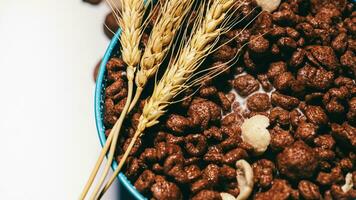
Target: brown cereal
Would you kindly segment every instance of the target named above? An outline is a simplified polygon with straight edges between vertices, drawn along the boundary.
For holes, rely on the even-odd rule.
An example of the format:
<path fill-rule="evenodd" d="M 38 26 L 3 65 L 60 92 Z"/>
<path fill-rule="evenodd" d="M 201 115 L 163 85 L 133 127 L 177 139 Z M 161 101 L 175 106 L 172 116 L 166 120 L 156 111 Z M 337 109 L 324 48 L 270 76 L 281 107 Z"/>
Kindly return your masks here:
<path fill-rule="evenodd" d="M 345 67 L 348 70 L 355 75 L 356 74 L 356 70 L 355 68 L 356 64 L 355 57 L 356 57 L 354 53 L 355 52 L 353 52 L 349 50 L 347 51 L 342 55 L 340 59 L 341 65 Z"/>
<path fill-rule="evenodd" d="M 295 50 L 297 47 L 297 42 L 293 39 L 289 37 L 284 37 L 280 38 L 277 42 L 278 47 L 284 51 L 288 51 L 286 52 L 290 51 L 288 52 Z"/>
<path fill-rule="evenodd" d="M 300 101 L 296 98 L 291 96 L 285 95 L 282 94 L 277 92 L 273 92 L 271 96 L 271 101 L 273 105 L 276 105 L 281 107 L 287 110 L 291 110 L 299 105 Z"/>
<path fill-rule="evenodd" d="M 338 53 L 342 53 L 346 50 L 347 46 L 347 34 L 345 33 L 340 33 L 339 35 L 334 38 L 334 40 L 333 40 L 331 45 L 334 50 Z"/>
<path fill-rule="evenodd" d="M 173 115 L 170 115 L 166 123 L 167 128 L 168 128 L 173 131 L 178 133 L 182 133 L 188 128 L 192 126 L 190 120 L 182 116 L 178 115 L 177 115 L 171 114 Z"/>
<path fill-rule="evenodd" d="M 351 191 L 345 192 L 343 191 L 340 185 L 332 185 L 331 188 L 331 194 L 335 199 L 339 199 L 341 200 L 345 199 L 346 200 L 351 199 L 355 199 L 356 197 L 356 190 L 354 189 L 349 190 Z"/>
<path fill-rule="evenodd" d="M 212 146 L 210 147 L 209 147 L 206 154 L 205 154 L 203 159 L 208 163 L 222 163 L 224 155 L 223 152 L 222 148 L 219 146 Z"/>
<path fill-rule="evenodd" d="M 283 73 L 287 71 L 287 66 L 285 62 L 281 61 L 277 62 L 275 62 L 270 64 L 267 74 L 267 75 L 270 80 L 274 80 L 274 78 Z"/>
<path fill-rule="evenodd" d="M 266 74 L 261 74 L 257 76 L 257 78 L 260 82 L 262 86 L 263 89 L 267 92 L 271 91 L 273 88 L 273 86 L 268 79 L 268 75 Z"/>
<path fill-rule="evenodd" d="M 308 121 L 316 125 L 326 125 L 328 122 L 328 117 L 324 111 L 320 106 L 307 106 L 307 107 L 304 112 L 305 116 L 306 116 Z"/>
<path fill-rule="evenodd" d="M 219 177 L 220 177 L 225 180 L 232 180 L 236 179 L 236 169 L 233 168 L 227 165 L 223 165 L 223 166 L 219 168 Z"/>
<path fill-rule="evenodd" d="M 328 185 L 332 185 L 334 183 L 341 182 L 344 178 L 340 167 L 336 167 L 332 169 L 330 173 L 323 172 L 319 172 L 318 176 L 317 176 L 316 180 L 319 184 L 323 186 Z"/>
<path fill-rule="evenodd" d="M 153 184 L 150 190 L 151 190 L 152 194 L 155 199 L 166 200 L 181 200 L 183 195 L 182 194 L 178 186 L 175 184 L 171 182 L 164 180 L 157 181 L 156 179 L 156 183 Z"/>
<path fill-rule="evenodd" d="M 290 72 L 284 72 L 279 75 L 275 77 L 273 84 L 276 89 L 280 91 L 285 91 L 289 90 L 293 81 L 294 81 L 294 77 L 292 73 Z"/>
<path fill-rule="evenodd" d="M 207 142 L 205 136 L 200 134 L 191 134 L 187 136 L 186 136 L 184 140 L 185 140 L 185 148 L 188 153 L 192 156 L 200 156 L 204 154 L 206 152 L 207 148 Z"/>
<path fill-rule="evenodd" d="M 227 111 L 231 110 L 231 106 L 233 102 L 233 100 L 230 100 L 228 96 L 229 95 L 226 95 L 222 92 L 218 92 L 218 96 L 219 102 L 220 102 L 222 107 L 224 111 Z"/>
<path fill-rule="evenodd" d="M 244 149 L 240 148 L 236 148 L 226 153 L 223 157 L 223 162 L 226 164 L 231 165 L 235 165 L 236 161 L 246 158 L 248 155 L 246 151 Z"/>
<path fill-rule="evenodd" d="M 284 108 L 277 107 L 275 107 L 271 109 L 269 117 L 271 124 L 276 124 L 282 126 L 288 126 L 290 123 L 290 116 L 288 111 L 283 109 Z"/>
<path fill-rule="evenodd" d="M 320 147 L 326 149 L 333 149 L 335 147 L 335 143 L 336 143 L 332 136 L 330 135 L 321 135 L 317 137 L 314 140 L 314 144 L 318 147 Z"/>
<path fill-rule="evenodd" d="M 232 84 L 233 86 L 241 96 L 247 96 L 256 91 L 259 89 L 259 84 L 257 80 L 252 76 L 248 74 L 244 75 L 239 76 L 232 81 Z"/>
<path fill-rule="evenodd" d="M 258 93 L 251 95 L 247 100 L 247 106 L 249 110 L 257 112 L 262 112 L 266 111 L 271 107 L 271 103 L 268 95 L 264 93 Z"/>
<path fill-rule="evenodd" d="M 307 48 L 307 50 L 310 52 L 320 65 L 324 67 L 328 70 L 333 70 L 339 66 L 339 63 L 334 51 L 331 47 L 327 46 L 312 46 Z"/>
<path fill-rule="evenodd" d="M 200 168 L 196 165 L 190 165 L 184 168 L 184 172 L 188 173 L 187 174 L 187 177 L 189 181 L 190 182 L 195 181 L 197 179 L 201 176 L 201 172 Z"/>
<path fill-rule="evenodd" d="M 293 53 L 290 60 L 289 65 L 294 68 L 296 68 L 300 66 L 304 63 L 305 57 L 305 50 L 304 50 L 300 48 L 299 48 L 294 52 Z"/>
<path fill-rule="evenodd" d="M 293 136 L 289 133 L 289 131 L 284 130 L 278 127 L 274 127 L 270 132 L 271 132 L 271 140 L 270 145 L 273 150 L 278 151 L 282 150 L 288 147 L 292 144 L 293 144 L 294 140 Z"/>
<path fill-rule="evenodd" d="M 296 40 L 300 37 L 300 33 L 296 30 L 295 29 L 290 27 L 286 27 L 286 34 L 291 38 L 295 40 Z"/>
<path fill-rule="evenodd" d="M 269 41 L 265 39 L 261 36 L 251 36 L 250 41 L 248 45 L 249 49 L 254 53 L 258 54 L 259 53 L 263 53 L 267 51 L 269 47 Z"/>
<path fill-rule="evenodd" d="M 217 61 L 221 61 L 223 62 L 228 61 L 234 58 L 236 55 L 238 51 L 238 49 L 236 48 L 232 48 L 232 47 L 228 45 L 224 45 L 217 49 L 212 55 L 213 60 Z"/>
<path fill-rule="evenodd" d="M 345 122 L 341 125 L 334 123 L 335 124 L 331 124 L 332 133 L 334 137 L 345 145 L 348 145 L 353 147 L 354 149 L 356 146 L 356 128 L 352 126 Z"/>
<path fill-rule="evenodd" d="M 297 76 L 297 80 L 301 82 L 306 86 L 312 88 L 312 89 L 323 90 L 328 89 L 331 85 L 334 78 L 334 73 L 330 71 L 326 71 L 325 69 L 321 68 L 315 68 L 308 64 L 305 65 L 305 66 L 298 70 Z"/>
<path fill-rule="evenodd" d="M 231 68 L 215 78 L 205 81 L 200 88 L 192 88 L 182 93 L 183 101 L 173 105 L 162 118 L 162 123 L 147 130 L 130 155 L 125 168 L 125 174 L 146 197 L 158 200 L 165 199 L 222 199 L 220 193 L 228 193 L 236 197 L 240 192 L 236 178 L 235 161 L 244 158 L 253 166 L 255 186 L 250 198 L 259 200 L 316 199 L 355 199 L 355 189 L 343 193 L 341 188 L 345 181 L 345 174 L 353 172 L 353 179 L 356 180 L 355 164 L 356 156 L 353 150 L 356 146 L 355 132 L 356 118 L 356 84 L 354 78 L 356 73 L 355 62 L 356 41 L 353 36 L 356 31 L 356 16 L 354 3 L 347 0 L 310 0 L 283 0 L 278 9 L 271 13 L 263 12 L 257 17 L 258 12 L 253 11 L 254 1 L 248 0 L 239 9 L 243 16 L 253 13 L 242 21 L 246 23 L 256 15 L 257 19 L 246 29 L 242 30 L 239 24 L 222 36 L 218 44 L 223 46 L 206 58 L 205 64 L 209 67 L 220 65 L 240 54 L 241 58 Z M 121 58 L 113 58 L 106 64 L 106 84 L 104 106 L 104 122 L 107 135 L 122 111 L 127 95 L 127 82 L 124 71 L 126 66 Z M 253 146 L 243 141 L 241 127 L 246 118 L 260 114 L 268 116 L 270 124 L 267 128 L 271 137 L 267 150 L 261 155 L 255 155 Z M 126 148 L 137 126 L 145 100 L 150 94 L 149 88 L 140 101 L 141 103 L 128 116 L 123 133 L 120 137 L 116 156 L 119 160 L 122 153 Z M 156 13 L 148 29 L 142 36 L 141 48 L 147 43 Z M 246 100 L 237 102 L 235 91 Z M 259 93 L 260 83 L 264 91 Z"/>
<path fill-rule="evenodd" d="M 278 179 L 276 179 L 273 183 L 271 188 L 267 191 L 265 192 L 261 192 L 257 193 L 254 199 L 257 200 L 286 200 L 292 198 L 293 192 L 292 188 L 291 187 L 286 180 Z"/>
<path fill-rule="evenodd" d="M 152 171 L 148 170 L 145 170 L 139 177 L 136 181 L 134 185 L 136 189 L 140 192 L 147 192 L 151 187 L 154 184 L 155 180 L 155 175 Z"/>
<path fill-rule="evenodd" d="M 295 138 L 297 139 L 301 139 L 305 141 L 306 142 L 312 142 L 315 137 L 317 133 L 317 128 L 314 124 L 303 122 L 299 124 L 295 133 Z"/>
<path fill-rule="evenodd" d="M 273 162 L 269 160 L 265 159 L 260 159 L 262 160 L 259 160 L 253 164 L 252 165 L 254 175 L 254 179 L 255 185 L 256 183 L 258 187 L 267 188 L 271 186 L 273 181 L 275 172 L 276 172 L 276 168 Z"/>
<path fill-rule="evenodd" d="M 281 174 L 285 175 L 292 179 L 307 178 L 313 176 L 318 163 L 317 162 L 316 153 L 307 145 L 301 141 L 297 141 L 290 146 L 286 147 L 282 152 L 278 154 L 277 159 L 277 166 Z"/>
<path fill-rule="evenodd" d="M 119 93 L 122 88 L 126 86 L 125 82 L 123 81 L 125 80 L 120 79 L 116 81 L 106 88 L 106 95 L 110 96 L 114 96 L 115 94 Z"/>
<path fill-rule="evenodd" d="M 211 101 L 210 101 L 203 99 L 197 98 L 192 101 L 188 111 L 188 115 L 191 119 L 193 124 L 199 126 L 203 129 L 207 127 L 209 122 L 214 121 L 221 119 L 221 108 L 216 104 Z"/>
<path fill-rule="evenodd" d="M 303 180 L 299 182 L 298 187 L 299 192 L 304 199 L 309 200 L 319 200 L 321 197 L 320 191 L 318 186 L 311 182 L 306 180 Z"/>

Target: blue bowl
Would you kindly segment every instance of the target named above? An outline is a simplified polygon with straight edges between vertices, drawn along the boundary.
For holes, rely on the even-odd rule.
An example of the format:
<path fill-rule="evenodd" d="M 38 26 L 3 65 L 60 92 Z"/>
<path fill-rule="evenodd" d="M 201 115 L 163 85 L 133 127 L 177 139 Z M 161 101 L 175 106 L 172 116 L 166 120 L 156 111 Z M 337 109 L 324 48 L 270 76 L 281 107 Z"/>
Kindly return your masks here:
<path fill-rule="evenodd" d="M 105 76 L 106 72 L 106 64 L 113 56 L 117 56 L 120 52 L 120 47 L 119 38 L 121 34 L 121 29 L 119 29 L 115 35 L 110 43 L 108 48 L 101 62 L 96 83 L 95 94 L 95 117 L 97 130 L 101 145 L 103 146 L 106 142 L 105 129 L 103 121 L 104 107 L 105 94 L 106 78 Z M 146 198 L 139 193 L 123 173 L 119 173 L 118 178 L 121 185 L 122 185 L 130 192 L 133 197 L 139 200 L 146 200 Z M 117 163 L 115 160 L 112 165 L 114 171 L 117 167 Z M 127 197 L 127 195 L 122 193 L 120 190 L 121 196 Z"/>

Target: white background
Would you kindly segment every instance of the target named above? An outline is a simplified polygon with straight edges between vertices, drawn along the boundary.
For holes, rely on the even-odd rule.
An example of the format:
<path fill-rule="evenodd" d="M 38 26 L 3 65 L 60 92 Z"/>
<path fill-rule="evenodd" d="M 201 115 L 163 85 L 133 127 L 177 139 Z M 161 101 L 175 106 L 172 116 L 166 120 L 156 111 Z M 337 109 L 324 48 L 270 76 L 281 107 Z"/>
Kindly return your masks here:
<path fill-rule="evenodd" d="M 104 35 L 102 29 L 104 18 L 109 9 L 103 2 L 100 6 L 92 6 L 79 0 L 0 0 L 0 128 L 0 199 L 6 200 L 19 199 L 39 200 L 46 199 L 57 200 L 77 199 L 82 188 L 99 154 L 100 149 L 94 121 L 93 105 L 94 93 L 94 83 L 92 79 L 92 72 L 95 65 L 104 53 L 109 42 Z M 116 184 L 104 199 L 117 199 L 115 192 L 118 188 Z"/>

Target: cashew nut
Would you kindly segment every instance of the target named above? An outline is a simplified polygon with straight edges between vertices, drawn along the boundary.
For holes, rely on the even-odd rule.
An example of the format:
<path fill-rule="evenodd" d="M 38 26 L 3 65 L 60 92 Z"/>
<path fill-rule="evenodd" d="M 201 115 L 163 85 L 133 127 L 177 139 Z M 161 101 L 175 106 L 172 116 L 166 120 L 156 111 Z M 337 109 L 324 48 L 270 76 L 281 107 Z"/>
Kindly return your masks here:
<path fill-rule="evenodd" d="M 259 155 L 264 153 L 267 149 L 270 143 L 271 137 L 269 131 L 268 132 L 267 128 L 269 125 L 269 118 L 263 115 L 256 115 L 246 120 L 245 120 L 241 127 L 241 136 L 243 140 L 244 141 L 252 146 L 255 153 L 255 154 Z"/>
<path fill-rule="evenodd" d="M 220 197 L 221 196 L 223 200 L 247 200 L 250 195 L 253 189 L 254 182 L 253 181 L 253 172 L 252 168 L 248 162 L 242 159 L 236 162 L 236 172 L 237 176 L 236 176 L 240 192 L 238 196 L 236 198 L 232 195 L 228 193 L 220 193 Z"/>
<path fill-rule="evenodd" d="M 236 162 L 237 172 L 237 179 L 238 185 L 240 192 L 236 200 L 247 200 L 250 195 L 253 189 L 254 182 L 253 181 L 253 172 L 252 168 L 248 162 L 242 159 Z"/>
<path fill-rule="evenodd" d="M 352 175 L 351 173 L 347 173 L 346 177 L 345 178 L 345 183 L 341 188 L 344 193 L 346 193 L 353 188 L 353 184 Z"/>
<path fill-rule="evenodd" d="M 263 10 L 271 13 L 272 12 L 277 9 L 281 2 L 281 0 L 256 0 L 257 3 L 262 9 Z"/>
<path fill-rule="evenodd" d="M 220 193 L 220 195 L 222 199 L 223 200 L 236 200 L 236 198 L 232 195 L 228 193 Z"/>

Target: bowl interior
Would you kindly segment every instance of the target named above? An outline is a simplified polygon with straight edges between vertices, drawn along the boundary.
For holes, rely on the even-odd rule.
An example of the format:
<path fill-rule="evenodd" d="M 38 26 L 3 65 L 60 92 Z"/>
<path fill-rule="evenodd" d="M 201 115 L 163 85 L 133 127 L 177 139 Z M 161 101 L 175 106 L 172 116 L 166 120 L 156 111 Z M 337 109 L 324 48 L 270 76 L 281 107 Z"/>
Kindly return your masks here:
<path fill-rule="evenodd" d="M 106 65 L 110 58 L 120 55 L 120 47 L 119 38 L 121 34 L 120 28 L 115 35 L 110 43 L 108 48 L 102 60 L 98 74 L 96 83 L 95 96 L 95 115 L 96 125 L 100 142 L 102 146 L 106 143 L 105 128 L 103 121 L 104 107 L 105 94 L 106 78 Z M 139 193 L 123 173 L 119 173 L 118 177 L 120 184 L 124 186 L 136 199 L 143 200 L 147 199 Z M 112 166 L 112 168 L 114 171 L 117 167 L 117 163 L 114 159 Z M 127 196 L 127 194 L 121 193 L 121 196 Z M 122 192 L 124 191 L 119 191 Z"/>

